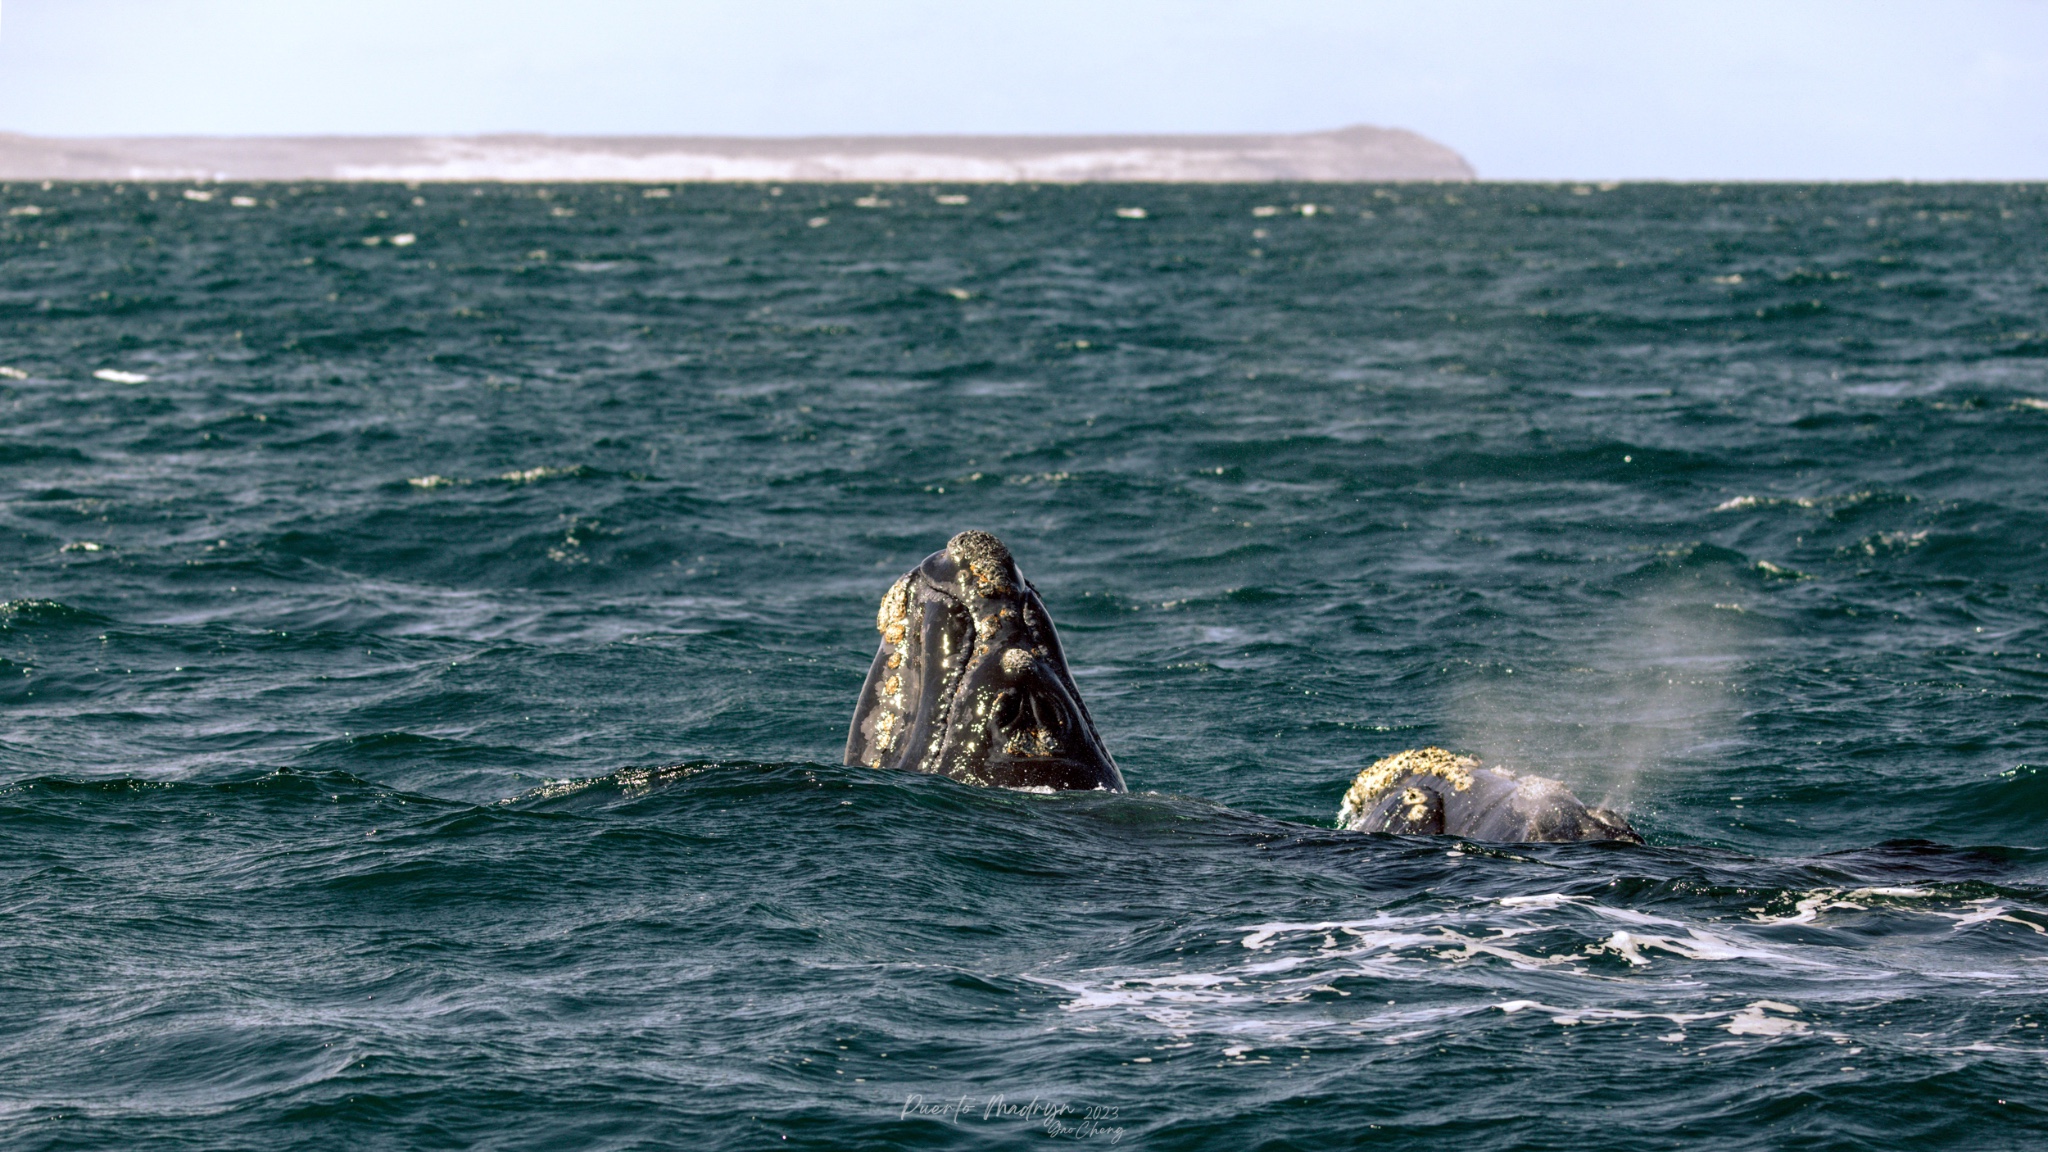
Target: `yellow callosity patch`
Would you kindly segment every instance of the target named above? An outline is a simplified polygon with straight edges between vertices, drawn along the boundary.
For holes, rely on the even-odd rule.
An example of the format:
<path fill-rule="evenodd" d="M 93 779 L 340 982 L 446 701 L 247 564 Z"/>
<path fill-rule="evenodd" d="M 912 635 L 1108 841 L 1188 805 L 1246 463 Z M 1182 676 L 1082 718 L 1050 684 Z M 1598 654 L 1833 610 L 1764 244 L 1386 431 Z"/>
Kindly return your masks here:
<path fill-rule="evenodd" d="M 964 592 L 986 596 L 1008 593 L 1014 590 L 1008 575 L 1011 559 L 1007 549 L 998 538 L 984 531 L 970 530 L 956 535 L 947 545 L 948 555 L 965 570 L 965 575 L 971 578 L 960 581 Z"/>
<path fill-rule="evenodd" d="M 1005 739 L 1004 750 L 1007 754 L 1025 756 L 1056 756 L 1061 750 L 1059 742 L 1047 729 L 1041 727 L 1025 732 L 1014 733 Z"/>
<path fill-rule="evenodd" d="M 1408 807 L 1404 817 L 1411 822 L 1420 822 L 1427 814 L 1428 795 L 1419 789 L 1409 788 L 1403 792 L 1402 803 Z"/>
<path fill-rule="evenodd" d="M 880 687 L 878 706 L 873 715 L 870 730 L 873 742 L 872 766 L 881 767 L 882 754 L 894 750 L 902 730 L 904 705 L 902 676 L 899 670 L 903 663 L 902 646 L 907 636 L 913 598 L 914 574 L 907 574 L 894 583 L 880 601 L 875 624 L 890 651 L 885 664 L 892 671 Z"/>
<path fill-rule="evenodd" d="M 893 749 L 899 730 L 900 718 L 897 712 L 891 709 L 883 709 L 876 712 L 873 722 L 874 744 L 877 754 L 870 766 L 881 767 L 881 759 L 879 754 Z"/>
<path fill-rule="evenodd" d="M 884 641 L 892 646 L 900 646 L 906 636 L 911 602 L 912 576 L 906 574 L 891 587 L 881 600 L 878 610 L 876 626 Z"/>
<path fill-rule="evenodd" d="M 975 561 L 968 566 L 979 591 L 986 595 L 998 594 L 1010 590 L 1006 576 L 1000 567 L 981 561 Z"/>
<path fill-rule="evenodd" d="M 989 615 L 974 618 L 974 623 L 978 647 L 976 653 L 977 657 L 986 655 L 986 646 L 996 634 L 1002 622 L 1016 615 L 1013 609 L 1003 608 Z"/>
<path fill-rule="evenodd" d="M 1459 756 L 1437 746 L 1404 751 L 1379 760 L 1360 772 L 1343 798 L 1339 813 L 1339 823 L 1347 826 L 1364 814 L 1369 807 L 1401 780 L 1414 773 L 1424 773 L 1439 776 L 1460 792 L 1468 790 L 1472 783 L 1472 771 L 1480 766 L 1474 757 Z"/>

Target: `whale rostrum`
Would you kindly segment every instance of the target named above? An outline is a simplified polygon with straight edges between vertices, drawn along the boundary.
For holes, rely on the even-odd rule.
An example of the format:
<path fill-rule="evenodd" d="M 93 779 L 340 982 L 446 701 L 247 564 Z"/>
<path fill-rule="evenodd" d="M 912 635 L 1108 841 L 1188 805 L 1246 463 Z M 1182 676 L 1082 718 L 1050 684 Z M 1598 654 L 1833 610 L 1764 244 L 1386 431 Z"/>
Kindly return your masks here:
<path fill-rule="evenodd" d="M 876 621 L 881 643 L 860 694 L 848 738 L 845 763 L 937 773 L 967 783 L 1010 788 L 1126 791 L 1122 776 L 1102 742 L 1069 671 L 1052 621 L 1034 587 L 1022 577 L 1007 547 L 991 533 L 969 529 L 896 581 L 881 600 Z"/>

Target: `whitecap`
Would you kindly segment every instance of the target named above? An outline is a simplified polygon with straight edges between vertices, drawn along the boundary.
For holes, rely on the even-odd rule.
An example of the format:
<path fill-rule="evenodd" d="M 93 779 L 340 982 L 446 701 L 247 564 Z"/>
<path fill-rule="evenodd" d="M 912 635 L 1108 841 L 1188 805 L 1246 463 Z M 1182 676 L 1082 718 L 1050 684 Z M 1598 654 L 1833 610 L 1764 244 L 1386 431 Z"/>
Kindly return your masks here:
<path fill-rule="evenodd" d="M 1932 913 L 1938 916 L 1955 920 L 1954 930 L 1959 930 L 1972 925 L 1996 921 L 2008 922 L 2026 927 L 2038 934 L 2048 935 L 2048 929 L 2037 923 L 2010 915 L 2012 910 L 2009 906 L 1994 904 L 1988 899 L 1969 901 L 1974 904 L 1991 905 L 1968 913 Z"/>
<path fill-rule="evenodd" d="M 1639 912 L 1629 909 L 1589 903 L 1585 907 L 1598 916 L 1640 926 L 1683 927 L 1683 922 L 1673 919 Z"/>
<path fill-rule="evenodd" d="M 1553 909 L 1569 903 L 1584 903 L 1588 901 L 1588 897 L 1556 893 L 1503 897 L 1498 900 L 1499 904 L 1509 907 L 1525 907 Z"/>
<path fill-rule="evenodd" d="M 1382 927 L 1403 922 L 1383 914 L 1369 920 L 1310 922 L 1282 922 L 1250 926 L 1244 930 L 1251 933 L 1241 940 L 1242 947 L 1257 950 L 1266 947 L 1275 936 L 1294 933 L 1326 933 L 1336 930 L 1350 931 L 1362 928 Z"/>
<path fill-rule="evenodd" d="M 1767 1012 L 1798 1013 L 1800 1008 L 1774 1001 L 1759 1000 L 1734 1013 L 1726 1024 L 1720 1026 L 1732 1035 L 1743 1036 L 1756 1036 L 1803 1035 L 1811 1030 L 1804 1022 L 1779 1016 L 1768 1015 Z"/>
<path fill-rule="evenodd" d="M 1605 941 L 1587 947 L 1588 953 L 1612 952 L 1638 967 L 1647 967 L 1653 962 L 1641 950 L 1648 948 L 1693 960 L 1718 961 L 1741 959 L 1763 960 L 1782 965 L 1807 968 L 1830 967 L 1826 963 L 1756 946 L 1745 946 L 1727 938 L 1689 928 L 1683 937 L 1616 931 Z"/>
<path fill-rule="evenodd" d="M 151 379 L 147 374 L 129 372 L 113 369 L 99 369 L 92 374 L 94 378 L 107 382 L 132 385 L 146 383 Z"/>
<path fill-rule="evenodd" d="M 1839 907 L 1861 910 L 1862 906 L 1851 903 L 1836 902 L 1831 898 L 1836 894 L 1832 889 L 1797 900 L 1793 915 L 1774 917 L 1757 915 L 1756 920 L 1761 923 L 1778 925 L 1812 923 L 1823 909 Z"/>
<path fill-rule="evenodd" d="M 521 470 L 514 470 L 500 474 L 497 478 L 503 481 L 520 484 L 532 483 L 561 476 L 572 475 L 578 471 L 577 467 L 564 468 L 544 465 Z"/>

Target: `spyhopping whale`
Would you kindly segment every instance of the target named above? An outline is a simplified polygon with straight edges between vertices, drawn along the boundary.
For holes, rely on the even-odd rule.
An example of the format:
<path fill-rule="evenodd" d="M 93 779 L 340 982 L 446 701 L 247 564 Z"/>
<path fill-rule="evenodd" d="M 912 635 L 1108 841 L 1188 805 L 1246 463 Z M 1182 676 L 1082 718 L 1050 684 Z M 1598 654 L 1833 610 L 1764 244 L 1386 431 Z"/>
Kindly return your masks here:
<path fill-rule="evenodd" d="M 1053 623 L 1034 587 L 1022 576 L 1006 546 L 992 534 L 969 529 L 895 582 L 882 599 L 875 622 L 882 640 L 860 694 L 845 750 L 845 763 L 937 773 L 967 783 L 1010 788 L 1126 791 L 1122 776 L 1104 746 L 1067 667 Z"/>
<path fill-rule="evenodd" d="M 987 531 L 965 530 L 895 582 L 881 600 L 875 623 L 882 639 L 858 699 L 845 750 L 845 763 L 940 774 L 965 783 L 1011 788 L 1125 791 L 1125 782 L 1098 733 L 1068 669 L 1049 613 L 1003 543 Z M 1642 842 L 1624 818 L 1603 808 L 1587 808 L 1560 782 L 1537 776 L 1520 776 L 1435 747 L 1380 759 L 1357 776 L 1340 809 L 1339 824 L 1357 831 L 1447 835 L 1504 842 L 1606 839 Z"/>

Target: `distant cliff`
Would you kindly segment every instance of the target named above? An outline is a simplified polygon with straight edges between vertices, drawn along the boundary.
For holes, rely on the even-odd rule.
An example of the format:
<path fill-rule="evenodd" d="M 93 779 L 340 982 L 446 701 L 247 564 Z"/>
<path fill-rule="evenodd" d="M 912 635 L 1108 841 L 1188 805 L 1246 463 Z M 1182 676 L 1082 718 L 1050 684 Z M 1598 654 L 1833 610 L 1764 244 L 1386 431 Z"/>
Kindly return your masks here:
<path fill-rule="evenodd" d="M 0 180 L 290 180 L 735 181 L 1166 182 L 1471 180 L 1475 173 L 1459 154 L 1406 130 L 1355 126 L 1326 132 L 1258 135 L 1050 136 L 855 136 L 790 138 L 502 135 L 458 137 L 196 137 L 50 138 L 0 133 Z"/>

